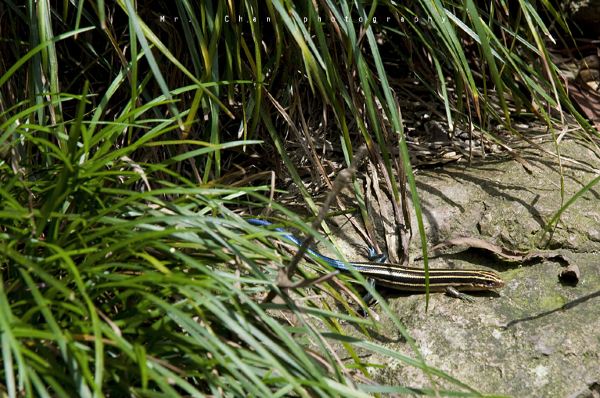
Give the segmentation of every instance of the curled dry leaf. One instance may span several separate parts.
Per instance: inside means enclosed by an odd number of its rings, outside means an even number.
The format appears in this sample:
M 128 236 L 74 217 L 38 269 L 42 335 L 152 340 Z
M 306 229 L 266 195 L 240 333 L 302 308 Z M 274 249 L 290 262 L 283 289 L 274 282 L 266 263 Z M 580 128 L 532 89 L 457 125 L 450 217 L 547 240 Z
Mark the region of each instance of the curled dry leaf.
M 576 264 L 569 264 L 566 268 L 562 269 L 559 275 L 559 279 L 564 283 L 572 285 L 576 285 L 580 279 L 580 270 Z
M 548 260 L 558 262 L 567 267 L 559 273 L 559 279 L 564 282 L 575 285 L 578 283 L 580 275 L 578 267 L 566 256 L 558 252 L 552 251 L 545 252 L 537 251 L 518 251 L 509 249 L 489 242 L 479 238 L 469 237 L 460 237 L 447 240 L 438 244 L 430 249 L 435 255 L 447 249 L 459 246 L 465 249 L 478 249 L 483 250 L 492 254 L 501 261 L 525 264 L 530 264 L 542 262 Z

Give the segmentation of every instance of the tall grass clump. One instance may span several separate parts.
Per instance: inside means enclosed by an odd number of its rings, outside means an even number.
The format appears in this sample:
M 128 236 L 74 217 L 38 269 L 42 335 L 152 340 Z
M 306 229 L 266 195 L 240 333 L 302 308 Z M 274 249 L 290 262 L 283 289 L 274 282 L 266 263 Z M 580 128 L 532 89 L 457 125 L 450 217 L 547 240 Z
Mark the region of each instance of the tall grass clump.
M 299 194 L 295 205 L 319 213 L 312 194 L 334 186 L 329 176 L 350 165 L 359 144 L 365 144 L 372 163 L 383 173 L 380 183 L 392 194 L 397 225 L 408 224 L 406 195 L 412 195 L 421 239 L 425 239 L 399 104 L 403 85 L 396 86 L 389 76 L 404 79 L 413 72 L 443 105 L 449 124 L 465 119 L 484 128 L 491 119 L 510 125 L 510 116 L 501 91 L 518 79 L 530 91 L 520 96 L 556 106 L 565 98 L 557 86 L 550 96 L 544 93 L 557 77 L 551 67 L 541 71 L 525 62 L 527 54 L 546 54 L 537 32 L 545 26 L 531 4 L 522 1 L 518 21 L 495 22 L 503 8 L 494 3 L 482 7 L 469 0 L 462 5 L 446 2 L 382 3 L 246 1 L 69 2 L 29 1 L 23 4 L 9 0 L 0 4 L 0 332 L 2 350 L 0 389 L 5 396 L 366 396 L 376 392 L 479 395 L 476 390 L 425 364 L 416 349 L 411 358 L 369 341 L 367 330 L 378 327 L 373 318 L 358 317 L 339 292 L 354 290 L 332 275 L 319 279 L 324 267 L 305 268 L 286 285 L 280 275 L 291 259 L 269 243 L 278 233 L 249 226 L 241 217 L 268 209 L 306 234 L 317 234 L 277 200 L 283 189 L 295 188 Z M 426 389 L 380 385 L 371 380 L 372 371 L 382 365 L 363 359 L 375 354 L 424 371 L 432 384 Z M 357 182 L 350 181 L 361 217 L 367 214 Z M 399 322 L 382 300 L 382 309 L 412 345 Z M 349 338 L 343 326 L 352 323 L 360 333 Z M 472 73 L 474 53 L 481 60 L 479 74 Z M 455 80 L 455 96 L 448 95 L 448 77 Z M 466 35 L 474 41 L 467 50 L 460 44 Z M 316 187 L 311 191 L 304 183 L 307 174 Z M 427 19 L 425 26 L 415 21 L 415 15 Z M 517 55 L 509 50 L 518 44 L 522 52 Z M 499 107 L 486 97 L 499 96 Z M 340 314 L 333 302 L 348 310 Z

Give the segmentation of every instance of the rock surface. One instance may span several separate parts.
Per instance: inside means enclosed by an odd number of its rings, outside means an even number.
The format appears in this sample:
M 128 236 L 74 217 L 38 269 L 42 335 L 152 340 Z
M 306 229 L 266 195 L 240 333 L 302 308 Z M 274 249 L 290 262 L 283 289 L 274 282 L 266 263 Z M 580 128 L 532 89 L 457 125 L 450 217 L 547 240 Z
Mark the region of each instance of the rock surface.
M 543 232 L 547 222 L 574 194 L 599 175 L 600 161 L 582 141 L 569 140 L 560 143 L 561 154 L 579 163 L 563 160 L 564 196 L 561 200 L 559 163 L 536 148 L 521 149 L 521 154 L 529 163 L 532 174 L 527 173 L 522 165 L 512 160 L 492 161 L 470 165 L 448 165 L 442 168 L 418 172 L 416 176 L 425 219 L 426 232 L 432 244 L 452 237 L 467 236 L 477 237 L 513 249 L 539 250 L 540 243 L 549 242 L 549 247 L 569 257 L 581 270 L 581 279 L 576 286 L 560 284 L 557 276 L 563 265 L 550 261 L 527 266 L 499 261 L 487 254 L 469 251 L 435 258 L 429 263 L 433 267 L 485 268 L 499 271 L 507 285 L 496 293 L 473 295 L 475 302 L 470 303 L 433 293 L 426 313 L 424 295 L 388 297 L 390 305 L 413 338 L 427 364 L 443 370 L 481 392 L 523 397 L 592 397 L 600 382 L 600 183 L 585 193 L 565 211 L 550 240 Z M 383 358 L 370 358 L 369 362 L 386 363 L 377 378 L 386 384 L 431 387 L 427 374 L 400 362 L 392 363 Z M 398 330 L 382 315 L 379 343 L 410 356 L 414 355 L 406 342 L 400 341 L 397 332 L 386 336 L 385 331 Z M 412 238 L 411 254 L 420 253 L 418 238 Z M 541 145 L 547 150 L 555 150 L 551 142 Z M 452 387 L 442 380 L 438 387 Z M 344 228 L 346 236 L 352 235 Z

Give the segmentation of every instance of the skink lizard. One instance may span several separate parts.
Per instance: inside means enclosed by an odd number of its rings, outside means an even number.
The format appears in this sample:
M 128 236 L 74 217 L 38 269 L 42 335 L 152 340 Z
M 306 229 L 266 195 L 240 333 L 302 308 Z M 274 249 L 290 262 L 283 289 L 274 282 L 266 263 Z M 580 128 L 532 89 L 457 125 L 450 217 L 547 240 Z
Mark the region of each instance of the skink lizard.
M 425 270 L 392 263 L 368 262 L 346 262 L 326 256 L 307 247 L 307 254 L 321 260 L 337 270 L 348 271 L 350 267 L 359 272 L 366 278 L 371 278 L 379 285 L 401 291 L 420 292 L 425 292 L 426 287 L 425 280 Z M 448 291 L 453 294 L 457 291 L 484 291 L 498 289 L 504 286 L 504 282 L 496 272 L 483 270 L 462 269 L 435 269 L 429 268 L 429 292 Z M 274 228 L 277 232 L 282 232 L 284 238 L 300 247 L 303 243 L 298 238 L 281 228 Z M 258 219 L 247 219 L 246 221 L 253 225 L 267 227 L 273 225 L 269 221 Z

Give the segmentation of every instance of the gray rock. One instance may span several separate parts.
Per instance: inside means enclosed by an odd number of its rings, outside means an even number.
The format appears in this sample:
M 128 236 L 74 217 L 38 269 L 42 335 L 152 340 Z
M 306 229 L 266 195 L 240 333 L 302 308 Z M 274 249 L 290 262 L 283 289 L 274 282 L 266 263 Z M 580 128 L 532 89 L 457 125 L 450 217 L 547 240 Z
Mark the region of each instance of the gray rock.
M 429 263 L 433 267 L 485 268 L 499 271 L 507 285 L 496 293 L 474 295 L 475 303 L 468 303 L 440 294 L 432 294 L 427 313 L 423 294 L 388 299 L 390 304 L 415 341 L 427 364 L 442 370 L 482 392 L 522 397 L 542 397 L 593 396 L 594 386 L 600 385 L 600 241 L 600 184 L 581 196 L 563 215 L 552 235 L 542 233 L 545 225 L 569 198 L 598 175 L 600 162 L 590 149 L 580 142 L 565 139 L 560 146 L 562 155 L 578 160 L 579 164 L 563 160 L 564 196 L 560 192 L 559 162 L 534 148 L 522 148 L 521 153 L 534 170 L 529 175 L 520 164 L 511 160 L 491 160 L 471 166 L 456 164 L 417 173 L 416 177 L 424 214 L 425 226 L 430 245 L 452 237 L 473 236 L 514 249 L 538 250 L 543 242 L 566 255 L 580 267 L 581 279 L 577 286 L 562 285 L 557 276 L 563 265 L 549 261 L 527 266 L 499 261 L 490 255 L 466 252 L 435 258 Z M 421 371 L 383 357 L 369 358 L 369 362 L 386 363 L 376 376 L 380 381 L 394 385 L 431 387 L 430 378 Z M 397 332 L 390 320 L 382 316 L 379 342 L 414 357 L 409 345 L 397 340 Z M 420 242 L 414 237 L 410 246 L 413 257 L 420 252 Z M 361 241 L 358 237 L 352 238 L 351 228 L 344 227 L 345 240 Z M 438 388 L 453 388 L 442 381 Z M 548 143 L 542 147 L 553 151 L 553 144 Z

